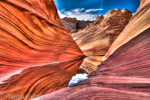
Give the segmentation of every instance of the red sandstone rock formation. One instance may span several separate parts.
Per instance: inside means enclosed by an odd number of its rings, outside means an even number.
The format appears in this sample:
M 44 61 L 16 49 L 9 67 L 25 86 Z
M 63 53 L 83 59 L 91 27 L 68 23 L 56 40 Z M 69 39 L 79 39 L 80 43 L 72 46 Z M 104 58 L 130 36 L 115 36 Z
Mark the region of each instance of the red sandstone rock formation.
M 77 45 L 70 35 L 68 31 L 62 24 L 59 17 L 53 0 L 1 0 L 0 3 L 0 99 L 2 99 L 1 95 L 5 95 L 4 100 L 10 99 L 14 100 L 14 98 L 7 98 L 7 95 L 15 96 L 16 94 L 20 96 L 25 96 L 21 98 L 27 100 L 28 97 L 32 96 L 39 96 L 61 88 L 67 86 L 68 82 L 77 71 L 78 70 L 84 56 L 82 52 Z
M 86 56 L 88 57 L 84 58 L 83 62 L 80 67 L 82 69 L 86 71 L 86 73 L 90 74 L 92 72 L 96 70 L 97 70 L 98 67 L 96 66 L 99 65 L 101 63 L 102 59 L 104 56 Z
M 96 18 L 96 20 L 92 25 L 88 26 L 84 29 L 80 31 L 73 33 L 72 32 L 72 36 L 79 46 L 84 53 L 85 55 L 90 56 L 101 56 L 101 59 L 104 56 L 108 49 L 111 45 L 113 42 L 118 36 L 122 31 L 132 15 L 132 12 L 126 9 L 121 10 L 116 8 L 116 9 L 110 11 L 106 14 L 105 19 L 102 15 Z M 97 65 L 89 64 L 91 63 L 85 64 L 88 62 L 84 62 L 84 64 L 82 64 L 80 68 L 82 68 L 87 71 L 86 72 L 90 73 L 95 70 L 97 69 Z M 97 60 L 100 62 L 101 62 L 102 59 Z
M 132 12 L 126 9 L 121 10 L 116 8 L 116 9 L 109 11 L 106 15 L 104 19 L 103 20 L 103 16 L 99 16 L 95 22 L 92 25 L 85 29 L 76 33 L 72 33 L 72 36 L 79 46 L 86 56 L 87 55 L 105 55 L 105 54 L 112 43 L 121 32 L 122 31 L 132 15 Z
M 54 100 L 52 99 L 59 100 L 102 100 L 100 99 L 109 100 L 149 100 L 150 98 L 150 19 L 150 0 L 141 0 L 141 4 L 138 10 L 131 19 L 129 23 L 124 30 L 110 48 L 105 57 L 105 59 L 99 67 L 97 71 L 92 72 L 89 76 L 89 79 L 86 80 L 75 85 L 61 89 L 43 96 L 40 100 Z
M 141 4 L 139 8 L 132 18 L 130 20 L 130 24 L 126 27 L 122 33 L 123 34 L 120 34 L 118 39 L 113 43 L 113 46 L 111 46 L 105 56 L 104 60 L 108 58 L 114 51 L 122 45 L 124 44 L 134 37 L 141 33 L 142 31 L 147 29 L 148 26 L 149 28 L 149 10 L 146 10 L 149 8 L 149 4 L 150 0 L 141 0 Z M 130 30 L 129 28 L 130 26 Z
M 101 24 L 101 21 L 105 18 L 103 17 L 105 16 L 101 15 L 97 17 L 95 21 L 91 26 L 94 25 L 92 26 L 99 24 Z

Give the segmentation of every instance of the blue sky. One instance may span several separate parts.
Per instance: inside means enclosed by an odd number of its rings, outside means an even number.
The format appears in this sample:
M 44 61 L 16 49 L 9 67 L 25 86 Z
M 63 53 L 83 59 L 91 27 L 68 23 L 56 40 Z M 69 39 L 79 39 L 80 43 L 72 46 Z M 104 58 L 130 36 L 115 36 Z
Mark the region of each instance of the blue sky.
M 90 75 L 85 73 L 83 74 L 77 74 L 74 76 L 73 76 L 68 85 L 69 86 L 73 85 L 82 81 L 86 79 L 88 79 L 88 77 L 86 76 Z
M 75 17 L 79 20 L 92 20 L 96 18 L 97 16 L 101 15 L 105 15 L 108 11 L 116 8 L 123 9 L 125 8 L 133 12 L 134 13 L 135 13 L 140 4 L 140 0 L 54 0 L 55 3 L 58 10 L 58 12 L 61 18 L 66 17 L 73 17 L 71 18 Z

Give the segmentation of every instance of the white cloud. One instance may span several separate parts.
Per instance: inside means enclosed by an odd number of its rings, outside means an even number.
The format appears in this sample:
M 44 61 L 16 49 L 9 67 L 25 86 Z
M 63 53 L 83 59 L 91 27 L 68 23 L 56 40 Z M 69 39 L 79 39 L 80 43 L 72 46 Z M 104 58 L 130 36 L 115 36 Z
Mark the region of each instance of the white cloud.
M 60 18 L 61 18 L 68 17 L 60 11 L 58 11 Z
M 102 9 L 89 9 L 85 11 L 88 12 L 99 11 L 104 10 Z
M 71 11 L 77 14 L 82 14 L 80 13 L 86 9 L 83 8 L 77 8 Z
M 75 74 L 77 75 L 73 76 L 68 85 L 69 86 L 80 82 L 88 78 L 88 76 L 87 78 L 88 74 Z
M 60 18 L 68 17 L 75 18 L 78 20 L 93 20 L 98 16 L 96 14 L 92 14 L 89 12 L 93 12 L 102 10 L 104 9 L 89 9 L 85 10 L 84 8 L 78 8 L 74 9 L 70 11 L 65 11 L 63 8 L 60 12 L 59 10 L 58 12 L 60 16 Z

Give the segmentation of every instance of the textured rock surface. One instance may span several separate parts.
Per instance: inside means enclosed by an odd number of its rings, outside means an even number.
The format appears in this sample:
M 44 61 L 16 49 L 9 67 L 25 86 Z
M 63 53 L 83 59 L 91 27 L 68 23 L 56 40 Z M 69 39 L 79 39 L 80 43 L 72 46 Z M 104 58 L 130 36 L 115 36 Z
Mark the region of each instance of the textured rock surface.
M 134 15 L 125 29 L 120 35 L 110 48 L 108 53 L 106 54 L 112 54 L 108 56 L 107 56 L 105 61 L 102 62 L 97 71 L 92 72 L 89 76 L 89 79 L 72 86 L 64 88 L 59 90 L 43 96 L 42 100 L 54 100 L 52 99 L 59 100 L 102 100 L 100 99 L 109 100 L 149 100 L 150 96 L 150 78 L 149 80 L 150 74 L 150 19 L 150 5 L 150 0 L 141 0 L 141 4 L 138 10 Z M 119 43 L 122 43 L 118 45 L 115 45 L 119 42 Z
M 116 8 L 116 9 L 109 11 L 106 15 L 104 19 L 103 20 L 103 16 L 99 16 L 95 22 L 90 26 L 87 28 L 76 33 L 73 33 L 72 36 L 79 46 L 84 53 L 84 54 L 89 55 L 105 55 L 105 54 L 112 43 L 115 39 L 117 35 L 118 36 L 124 28 L 126 24 L 127 24 L 129 20 L 133 13 L 126 9 L 121 10 Z
M 99 66 L 98 70 L 93 72 L 89 75 L 89 79 L 86 80 L 75 85 L 58 90 L 51 93 L 43 96 L 41 100 L 54 100 L 52 99 L 59 100 L 99 100 L 103 99 L 108 100 L 149 100 L 150 96 L 150 78 L 149 80 L 150 72 L 149 68 L 150 62 L 150 33 L 150 28 L 145 31 L 117 49 L 110 57 Z
M 0 92 L 3 92 L 0 95 L 13 95 L 27 96 L 31 95 L 33 96 L 38 95 L 42 95 L 61 88 L 67 85 L 69 81 L 79 68 L 80 64 L 82 63 L 82 59 L 84 55 L 70 35 L 68 31 L 62 24 L 59 17 L 53 0 L 1 0 L 0 3 L 0 62 Z M 4 100 L 8 100 L 7 96 Z
M 77 29 L 77 25 L 78 21 L 77 22 L 76 18 L 70 18 L 64 17 L 66 18 L 61 19 L 62 24 L 69 30 L 69 32 L 74 29 Z
M 99 56 L 103 57 L 113 42 L 118 36 L 121 33 L 125 26 L 128 22 L 132 15 L 132 12 L 126 9 L 121 10 L 116 8 L 116 9 L 110 11 L 106 14 L 105 19 L 102 15 L 97 17 L 95 22 L 89 26 L 86 27 L 86 28 L 74 33 L 72 33 L 72 36 L 79 46 L 84 53 L 85 55 L 90 56 Z M 85 64 L 88 62 L 84 62 L 80 68 L 83 68 L 85 70 L 89 73 L 95 70 L 97 66 L 98 65 L 92 66 L 94 64 L 87 63 L 89 64 Z M 85 66 L 83 65 L 87 65 L 90 67 Z M 101 59 L 98 61 L 101 62 Z
M 126 27 L 122 33 L 123 34 L 120 34 L 118 39 L 112 44 L 114 45 L 110 47 L 106 55 L 103 60 L 107 59 L 114 51 L 122 45 L 129 41 L 131 39 L 139 34 L 144 30 L 148 28 L 146 27 L 149 27 L 150 23 L 149 21 L 150 17 L 149 19 L 150 14 L 149 11 L 149 7 L 150 3 L 149 5 L 150 0 L 141 0 L 141 4 L 139 8 L 132 18 L 130 20 L 130 24 Z
M 91 26 L 93 26 L 101 23 L 101 22 L 104 18 L 103 14 L 102 16 L 101 14 L 100 17 L 99 15 Z
M 80 67 L 82 69 L 86 71 L 86 73 L 90 73 L 96 70 L 97 70 L 98 67 L 96 66 L 99 65 L 101 63 L 102 59 L 104 56 L 90 56 L 86 57 L 83 61 L 83 62 Z

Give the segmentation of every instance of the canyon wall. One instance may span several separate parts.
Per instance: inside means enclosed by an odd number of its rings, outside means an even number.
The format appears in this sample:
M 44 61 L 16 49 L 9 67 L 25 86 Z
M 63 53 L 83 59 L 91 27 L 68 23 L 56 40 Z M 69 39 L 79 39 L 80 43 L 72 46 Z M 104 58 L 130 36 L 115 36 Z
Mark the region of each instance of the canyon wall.
M 105 55 L 105 54 L 112 43 L 116 38 L 122 31 L 128 23 L 130 18 L 131 18 L 132 14 L 132 12 L 126 9 L 120 10 L 122 9 L 115 8 L 117 9 L 112 10 L 107 13 L 105 17 L 101 16 L 97 17 L 96 21 L 92 24 L 84 29 L 78 32 L 74 33 L 72 33 L 72 36 L 79 46 L 86 56 L 87 55 L 92 55 L 90 56 L 99 55 Z
M 139 8 L 132 18 L 131 17 L 130 21 L 126 27 L 116 40 L 109 49 L 104 58 L 98 69 L 90 74 L 88 79 L 81 82 L 72 86 L 67 87 L 42 96 L 40 100 L 54 100 L 52 99 L 59 100 L 99 100 L 103 99 L 108 100 L 149 100 L 150 96 L 150 42 L 150 0 L 141 0 L 141 4 Z
M 16 95 L 21 96 L 25 100 L 51 92 L 61 88 L 67 86 L 71 78 L 75 75 L 78 70 L 84 56 L 84 55 L 80 49 L 70 35 L 68 30 L 63 26 L 59 17 L 53 0 L 1 0 L 0 3 L 0 62 L 0 99 L 8 100 L 6 99 L 12 100 L 16 100 L 13 98 L 9 98 L 8 95 L 12 95 L 12 97 Z
M 71 34 L 73 38 L 79 46 L 83 52 L 84 54 L 88 56 L 89 57 L 85 59 L 83 63 L 80 67 L 80 68 L 84 69 L 87 73 L 91 73 L 93 71 L 97 69 L 97 65 L 102 61 L 102 58 L 106 53 L 109 48 L 116 39 L 118 36 L 123 30 L 128 23 L 130 18 L 131 18 L 132 14 L 132 12 L 126 9 L 121 10 L 121 9 L 116 8 L 116 9 L 111 10 L 107 13 L 105 17 L 103 16 L 102 15 L 97 17 L 94 23 L 93 23 L 89 26 L 88 26 L 84 29 L 81 30 L 77 32 L 71 33 Z
M 109 12 L 105 19 L 101 20 L 101 17 L 97 18 L 97 21 L 80 32 L 86 33 L 81 35 L 77 32 L 72 34 L 74 41 L 70 35 L 68 30 L 63 26 L 59 17 L 53 0 L 1 0 L 0 3 L 0 43 L 0 100 L 17 100 L 19 96 L 23 100 L 27 100 L 41 95 L 41 100 L 69 100 L 76 99 L 74 100 L 93 99 L 97 100 L 102 99 L 125 99 L 146 100 L 150 98 L 150 88 L 149 90 L 150 82 L 149 77 L 150 69 L 149 71 L 150 53 L 149 47 L 150 41 L 150 5 L 150 0 L 141 0 L 141 4 L 137 12 L 133 16 L 123 32 L 119 35 L 121 31 L 116 29 L 123 29 L 127 23 L 132 13 L 126 9 L 121 10 L 119 9 L 115 9 Z M 96 65 L 98 65 L 102 59 L 103 55 L 105 55 L 102 62 L 98 69 L 90 74 L 88 79 L 82 82 L 72 86 L 64 88 L 63 87 L 67 86 L 71 78 L 75 75 L 81 64 L 85 64 L 91 67 L 91 62 Z M 76 43 L 77 42 L 82 50 L 82 52 Z M 120 15 L 118 20 L 117 14 L 121 14 Z M 110 40 L 115 40 L 113 44 Z M 105 47 L 109 49 L 107 53 Z M 116 39 L 115 35 L 120 36 Z M 108 28 L 112 31 L 107 31 Z M 117 23 L 120 23 L 119 27 Z M 96 30 L 100 30 L 100 33 Z M 99 39 L 103 39 L 100 42 Z M 90 32 L 93 31 L 94 29 L 94 33 Z M 100 57 L 94 56 L 99 55 Z M 111 44 L 113 45 L 109 48 Z M 85 58 L 85 53 L 87 57 Z M 90 35 L 86 34 L 90 33 Z M 113 36 L 113 38 L 109 37 Z

